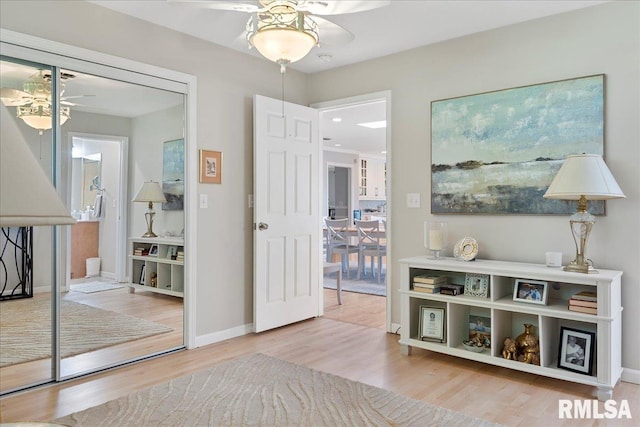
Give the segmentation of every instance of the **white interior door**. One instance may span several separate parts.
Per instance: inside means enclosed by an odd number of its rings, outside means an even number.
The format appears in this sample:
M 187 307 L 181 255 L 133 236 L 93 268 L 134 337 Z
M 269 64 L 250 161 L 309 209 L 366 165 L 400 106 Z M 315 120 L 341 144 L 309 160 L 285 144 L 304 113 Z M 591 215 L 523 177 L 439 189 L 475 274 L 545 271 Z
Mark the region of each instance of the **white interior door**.
M 256 95 L 254 99 L 254 329 L 258 332 L 282 326 L 319 315 L 320 245 L 320 232 L 319 203 L 321 154 L 318 129 L 319 117 L 317 110 L 306 107 Z

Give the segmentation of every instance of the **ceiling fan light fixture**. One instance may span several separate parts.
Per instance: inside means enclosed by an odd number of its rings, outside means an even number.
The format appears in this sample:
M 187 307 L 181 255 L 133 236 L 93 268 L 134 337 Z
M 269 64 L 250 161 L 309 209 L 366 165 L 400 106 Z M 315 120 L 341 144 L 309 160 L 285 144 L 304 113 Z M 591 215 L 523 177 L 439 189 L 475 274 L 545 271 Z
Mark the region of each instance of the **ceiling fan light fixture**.
M 319 38 L 317 25 L 314 21 L 284 2 L 273 2 L 268 10 L 256 13 L 249 21 L 247 25 L 247 38 L 250 44 L 256 48 L 261 55 L 268 59 L 281 65 L 283 73 L 286 65 L 297 61 L 305 57 L 318 42 Z
M 41 132 L 52 128 L 52 117 L 51 104 L 48 105 L 41 105 L 19 106 L 17 108 L 17 117 L 23 120 L 29 126 L 40 131 Z M 70 111 L 69 107 L 60 107 L 60 127 L 70 118 Z

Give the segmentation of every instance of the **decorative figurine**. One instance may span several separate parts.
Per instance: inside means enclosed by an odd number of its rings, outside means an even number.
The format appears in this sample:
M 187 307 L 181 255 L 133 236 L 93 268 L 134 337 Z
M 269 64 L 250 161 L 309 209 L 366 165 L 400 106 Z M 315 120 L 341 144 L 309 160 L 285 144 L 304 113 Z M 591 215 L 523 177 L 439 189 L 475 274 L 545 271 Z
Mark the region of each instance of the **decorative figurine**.
M 151 272 L 150 285 L 152 287 L 157 287 L 157 273 L 153 272 L 152 274 Z
M 540 365 L 539 344 L 538 338 L 532 333 L 533 325 L 531 324 L 524 324 L 525 330 L 523 333 L 516 338 L 518 356 L 518 360 L 524 363 Z
M 502 357 L 509 360 L 517 360 L 517 347 L 516 342 L 513 338 L 507 337 L 504 342 L 504 344 L 502 352 Z

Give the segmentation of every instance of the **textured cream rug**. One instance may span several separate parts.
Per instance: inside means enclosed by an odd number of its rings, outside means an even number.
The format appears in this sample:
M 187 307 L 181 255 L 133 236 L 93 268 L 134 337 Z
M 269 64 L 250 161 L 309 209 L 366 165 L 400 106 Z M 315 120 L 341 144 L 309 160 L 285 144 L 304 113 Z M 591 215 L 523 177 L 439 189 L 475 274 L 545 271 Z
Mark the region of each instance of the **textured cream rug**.
M 67 357 L 129 341 L 172 331 L 173 329 L 150 321 L 105 310 L 74 302 L 61 300 L 61 356 Z M 0 367 L 50 357 L 51 353 L 51 300 L 37 295 L 33 298 L 3 301 L 0 304 Z
M 290 363 L 260 354 L 255 354 L 231 361 L 106 403 L 53 421 L 68 426 L 130 426 L 143 427 L 170 426 L 174 427 L 217 426 L 459 426 L 495 426 L 495 424 L 469 417 L 463 414 L 415 400 L 382 389 Z

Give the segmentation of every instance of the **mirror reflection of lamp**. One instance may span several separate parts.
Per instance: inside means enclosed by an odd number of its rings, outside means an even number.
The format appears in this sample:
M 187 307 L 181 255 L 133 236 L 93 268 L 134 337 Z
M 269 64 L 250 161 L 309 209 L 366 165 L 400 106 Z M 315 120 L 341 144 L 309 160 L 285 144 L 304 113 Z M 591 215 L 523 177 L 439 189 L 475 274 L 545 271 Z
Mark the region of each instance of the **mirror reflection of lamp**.
M 0 136 L 0 227 L 17 227 L 51 225 L 75 224 L 75 220 L 70 215 L 69 211 L 59 197 L 51 182 L 36 159 L 33 155 L 6 106 L 2 105 L 0 109 Z
M 593 268 L 592 261 L 585 256 L 586 246 L 592 227 L 595 222 L 594 216 L 587 211 L 587 200 L 604 200 L 626 197 L 600 155 L 590 154 L 577 154 L 568 156 L 543 197 L 552 199 L 569 200 L 578 200 L 577 210 L 570 218 L 570 226 L 576 248 L 576 258 L 563 270 L 584 273 L 598 273 Z
M 141 237 L 157 237 L 157 236 L 152 229 L 155 213 L 153 209 L 153 203 L 166 203 L 167 201 L 161 188 L 158 182 L 152 181 L 148 181 L 143 183 L 135 196 L 132 200 L 134 202 L 148 202 L 148 208 L 145 214 L 145 218 L 147 225 L 147 232 Z

